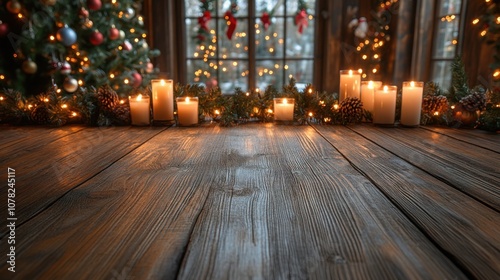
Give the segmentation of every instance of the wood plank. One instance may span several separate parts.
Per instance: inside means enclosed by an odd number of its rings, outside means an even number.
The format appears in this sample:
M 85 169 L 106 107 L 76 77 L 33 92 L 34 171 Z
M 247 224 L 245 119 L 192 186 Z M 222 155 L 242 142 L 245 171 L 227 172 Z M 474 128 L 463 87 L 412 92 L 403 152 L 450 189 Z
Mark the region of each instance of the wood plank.
M 65 136 L 79 131 L 86 128 L 82 126 L 45 127 L 39 126 L 35 127 L 5 126 L 0 126 L 0 159 L 8 155 L 17 153 L 20 149 L 31 148 L 34 146 L 41 147 L 49 143 Z
M 355 167 L 363 173 L 411 219 L 415 224 L 454 260 L 458 263 L 469 276 L 480 279 L 496 279 L 500 273 L 500 234 L 499 213 L 430 175 L 411 164 L 393 155 L 393 151 L 407 149 L 404 143 L 400 143 L 401 147 L 391 147 L 390 152 L 378 147 L 381 143 L 375 139 L 367 139 L 345 127 L 335 126 L 314 126 L 318 131 L 336 147 Z M 410 151 L 414 158 L 424 157 L 430 151 L 422 150 Z M 378 132 L 378 130 L 370 127 L 359 127 L 354 131 L 365 130 Z M 392 141 L 384 134 L 380 134 L 387 141 Z M 457 180 L 464 179 L 459 174 Z
M 353 130 L 414 165 L 457 188 L 500 212 L 500 155 L 482 148 L 459 141 L 441 134 L 421 129 L 404 128 L 390 129 L 375 127 L 366 125 L 352 127 Z
M 41 134 L 47 133 L 45 140 L 38 142 L 41 138 L 33 137 L 34 144 L 23 141 L 11 148 L 16 152 L 2 157 L 0 163 L 1 170 L 5 170 L 9 167 L 16 169 L 16 216 L 20 225 L 50 205 L 73 188 L 93 177 L 111 164 L 142 144 L 165 128 L 157 128 L 111 127 L 109 128 L 88 128 L 58 138 L 59 132 L 48 130 L 39 130 Z M 7 213 L 7 203 L 0 203 L 0 213 Z M 7 188 L 0 188 L 0 197 L 7 198 Z M 7 172 L 1 172 L 0 177 L 1 182 L 7 182 Z M 0 237 L 4 237 L 8 230 L 4 226 L 0 231 Z
M 428 126 L 422 126 L 421 128 L 445 135 L 454 139 L 462 141 L 471 144 L 482 147 L 491 151 L 498 153 L 500 153 L 500 133 L 493 133 L 475 129 L 459 129 L 438 127 Z
M 398 210 L 391 204 L 387 198 L 343 159 L 337 151 L 310 127 L 273 126 L 275 125 L 247 125 L 220 131 L 226 135 L 218 150 L 222 156 L 213 171 L 216 181 L 212 184 L 210 193 L 193 232 L 178 279 L 281 279 L 285 278 L 308 279 L 423 279 L 464 278 L 463 274 Z
M 220 160 L 218 145 L 222 142 L 218 133 L 219 128 L 201 128 L 174 128 L 163 131 L 80 186 L 72 190 L 44 211 L 17 229 L 17 239 L 21 241 L 16 247 L 18 259 L 15 279 L 174 279 L 192 228 L 204 203 L 213 179 L 210 175 Z M 128 129 L 120 129 L 111 134 L 117 136 L 123 133 L 130 135 L 117 138 L 121 147 L 136 136 Z M 10 275 L 6 269 L 6 261 L 1 261 L 0 280 Z

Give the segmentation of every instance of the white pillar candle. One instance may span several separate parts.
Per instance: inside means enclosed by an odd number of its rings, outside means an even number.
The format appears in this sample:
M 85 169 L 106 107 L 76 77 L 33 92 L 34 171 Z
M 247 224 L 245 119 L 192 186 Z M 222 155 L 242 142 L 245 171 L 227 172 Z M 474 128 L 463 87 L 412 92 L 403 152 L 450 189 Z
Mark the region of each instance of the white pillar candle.
M 199 119 L 198 106 L 198 97 L 177 97 L 176 100 L 177 104 L 177 108 L 178 122 L 180 126 L 190 126 L 198 124 Z
M 140 94 L 136 97 L 129 96 L 130 109 L 131 119 L 131 124 L 134 125 L 142 126 L 150 124 L 150 99 L 148 95 L 144 96 Z
M 174 112 L 173 99 L 173 80 L 163 80 L 155 79 L 151 81 L 152 87 L 153 109 L 153 120 L 158 121 L 170 121 L 174 119 L 173 110 Z
M 353 97 L 360 98 L 360 93 L 361 75 L 358 71 L 348 70 L 340 70 L 340 80 L 339 101 L 339 105 L 346 97 Z
M 418 126 L 420 123 L 421 111 L 422 103 L 424 82 L 411 82 L 403 82 L 402 97 L 401 113 L 401 117 L 400 124 L 407 126 Z
M 277 121 L 293 121 L 294 107 L 294 98 L 274 98 L 274 120 Z
M 397 86 L 384 86 L 376 90 L 375 89 L 374 101 L 373 124 L 394 124 L 395 120 L 396 99 L 397 91 Z
M 382 82 L 378 81 L 362 81 L 361 84 L 361 99 L 363 106 L 364 109 L 372 113 L 373 113 L 374 103 L 374 98 L 375 90 L 381 87 L 382 86 Z

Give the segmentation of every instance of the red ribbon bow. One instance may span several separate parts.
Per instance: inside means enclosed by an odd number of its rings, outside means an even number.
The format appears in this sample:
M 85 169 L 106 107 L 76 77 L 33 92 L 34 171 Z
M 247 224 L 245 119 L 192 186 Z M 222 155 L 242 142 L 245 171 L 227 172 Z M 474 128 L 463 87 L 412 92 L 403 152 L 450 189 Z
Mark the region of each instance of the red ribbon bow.
M 198 24 L 201 26 L 199 27 L 205 30 L 208 31 L 208 25 L 207 25 L 211 18 L 211 14 L 210 11 L 204 11 L 203 15 L 198 18 Z
M 305 27 L 306 29 L 308 25 L 307 12 L 304 10 L 302 10 L 296 14 L 295 19 L 295 25 L 299 26 L 298 27 L 298 31 L 301 35 L 302 34 Z
M 267 32 L 268 27 L 271 25 L 270 17 L 268 13 L 266 12 L 264 12 L 261 17 L 260 19 L 262 22 L 264 26 L 264 28 Z

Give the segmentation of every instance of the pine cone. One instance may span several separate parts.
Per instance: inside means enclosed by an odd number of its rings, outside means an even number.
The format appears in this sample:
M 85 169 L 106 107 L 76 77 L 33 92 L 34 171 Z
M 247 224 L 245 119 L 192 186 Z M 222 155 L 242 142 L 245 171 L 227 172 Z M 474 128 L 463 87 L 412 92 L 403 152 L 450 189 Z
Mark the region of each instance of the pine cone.
M 441 95 L 435 96 L 428 95 L 423 98 L 422 108 L 422 112 L 425 114 L 432 116 L 433 115 L 437 112 L 441 115 L 446 113 L 448 109 L 448 101 L 446 97 L 446 96 Z
M 114 108 L 113 113 L 113 118 L 117 125 L 126 125 L 130 124 L 131 120 L 130 115 L 130 109 L 129 104 L 125 103 L 121 104 L 119 104 Z
M 485 92 L 477 90 L 472 93 L 466 96 L 459 101 L 463 108 L 468 111 L 471 112 L 479 111 L 483 111 L 487 108 L 486 107 L 487 100 Z
M 50 121 L 50 116 L 49 111 L 47 107 L 43 105 L 39 105 L 34 108 L 31 113 L 30 116 L 32 120 L 33 121 L 38 124 L 48 124 Z
M 360 99 L 355 97 L 348 97 L 341 102 L 339 111 L 342 119 L 343 124 L 359 122 L 361 121 L 363 116 L 363 112 L 362 103 Z
M 119 103 L 119 98 L 116 92 L 108 85 L 103 85 L 105 86 L 102 86 L 98 89 L 97 96 L 99 107 L 104 113 L 112 113 L 114 109 Z

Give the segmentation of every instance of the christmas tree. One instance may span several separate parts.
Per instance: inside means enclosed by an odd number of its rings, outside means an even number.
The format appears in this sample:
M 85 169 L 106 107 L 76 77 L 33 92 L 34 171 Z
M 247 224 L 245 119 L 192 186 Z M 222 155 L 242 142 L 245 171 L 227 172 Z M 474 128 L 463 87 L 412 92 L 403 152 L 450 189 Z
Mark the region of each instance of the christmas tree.
M 80 87 L 97 87 L 108 85 L 122 96 L 128 94 L 132 89 L 146 86 L 156 72 L 149 58 L 159 55 L 158 51 L 151 50 L 147 44 L 143 18 L 139 13 L 141 9 L 141 1 L 125 0 L 89 0 L 83 1 L 33 0 L 3 0 L 0 10 L 0 88 L 17 90 L 26 96 L 35 96 L 55 85 L 62 90 L 61 94 L 72 94 Z

